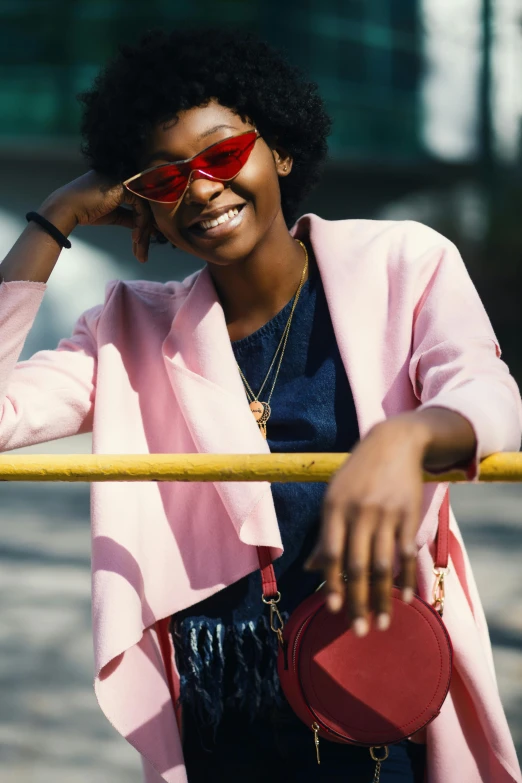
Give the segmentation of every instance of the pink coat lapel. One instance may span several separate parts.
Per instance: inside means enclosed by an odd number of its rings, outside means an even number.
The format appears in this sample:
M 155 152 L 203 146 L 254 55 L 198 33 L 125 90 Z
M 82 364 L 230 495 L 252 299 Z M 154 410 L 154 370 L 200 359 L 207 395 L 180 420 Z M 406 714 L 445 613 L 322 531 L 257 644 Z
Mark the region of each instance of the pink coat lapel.
M 270 449 L 262 436 L 249 408 L 230 342 L 223 311 L 209 273 L 206 267 L 197 277 L 185 300 L 175 315 L 171 329 L 163 345 L 163 356 L 175 396 L 185 419 L 198 453 L 267 453 Z M 273 546 L 279 553 L 282 546 L 269 483 L 264 482 L 219 482 L 215 485 L 240 538 L 244 543 Z

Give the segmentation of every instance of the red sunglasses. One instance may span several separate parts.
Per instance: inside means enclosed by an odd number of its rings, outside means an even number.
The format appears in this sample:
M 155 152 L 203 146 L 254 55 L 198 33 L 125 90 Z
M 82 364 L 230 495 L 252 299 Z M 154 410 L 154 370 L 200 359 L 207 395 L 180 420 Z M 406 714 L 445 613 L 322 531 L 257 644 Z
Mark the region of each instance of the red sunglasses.
M 221 181 L 229 181 L 235 178 L 246 163 L 260 134 L 257 130 L 252 130 L 227 138 L 211 145 L 193 157 L 185 160 L 162 164 L 146 170 L 124 181 L 123 185 L 131 192 L 150 201 L 173 204 L 180 201 L 193 179 L 204 178 Z

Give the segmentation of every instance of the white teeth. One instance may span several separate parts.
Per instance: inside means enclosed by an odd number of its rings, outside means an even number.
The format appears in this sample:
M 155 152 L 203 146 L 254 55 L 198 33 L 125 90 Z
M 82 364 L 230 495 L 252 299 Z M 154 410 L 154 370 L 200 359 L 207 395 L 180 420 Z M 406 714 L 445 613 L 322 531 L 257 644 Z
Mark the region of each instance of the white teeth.
M 234 208 L 225 213 L 221 215 L 216 219 L 209 220 L 200 222 L 199 226 L 205 230 L 215 227 L 220 224 L 221 224 L 238 215 L 239 211 L 237 208 Z

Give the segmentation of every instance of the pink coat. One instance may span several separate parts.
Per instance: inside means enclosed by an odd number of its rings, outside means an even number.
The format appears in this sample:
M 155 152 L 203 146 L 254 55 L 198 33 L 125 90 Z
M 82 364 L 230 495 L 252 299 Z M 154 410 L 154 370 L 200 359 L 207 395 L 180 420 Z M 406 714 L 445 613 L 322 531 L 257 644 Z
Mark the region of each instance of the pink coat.
M 91 430 L 95 453 L 262 453 L 268 450 L 248 407 L 232 351 L 222 310 L 207 269 L 181 282 L 114 282 L 108 285 L 105 303 L 82 314 L 72 337 L 20 364 L 17 360 L 47 286 L 23 281 L 0 285 L 0 449 L 4 450 Z M 477 460 L 494 452 L 519 450 L 522 405 L 517 387 L 503 362 L 491 325 L 457 250 L 447 239 L 418 223 L 358 220 L 330 222 L 308 214 L 293 229 L 298 236 L 309 236 L 317 259 L 339 348 L 352 388 L 362 437 L 378 421 L 421 405 L 443 406 L 463 414 L 473 424 L 478 440 Z M 92 484 L 93 609 L 96 695 L 109 721 L 142 754 L 147 782 L 186 783 L 178 726 L 159 640 L 158 621 L 205 598 L 257 568 L 255 545 L 268 545 L 281 552 L 281 539 L 268 483 L 122 483 Z M 445 619 L 455 650 L 455 672 L 449 696 L 428 732 L 429 783 L 521 783 L 522 778 L 497 689 L 485 618 L 456 521 L 451 517 L 451 561 Z M 444 484 L 425 486 L 422 524 L 418 533 L 419 593 L 429 598 L 433 582 L 431 550 Z M 169 685 L 177 689 L 175 673 Z

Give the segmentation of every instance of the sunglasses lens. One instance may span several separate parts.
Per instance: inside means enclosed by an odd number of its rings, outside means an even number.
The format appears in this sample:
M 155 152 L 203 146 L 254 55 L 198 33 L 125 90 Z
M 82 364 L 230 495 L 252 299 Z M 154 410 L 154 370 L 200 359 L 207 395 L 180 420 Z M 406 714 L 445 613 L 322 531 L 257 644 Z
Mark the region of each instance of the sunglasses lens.
M 138 195 L 147 199 L 169 203 L 173 203 L 177 201 L 181 198 L 187 182 L 187 178 L 179 169 L 176 165 L 166 164 L 143 174 L 130 182 L 130 189 Z
M 228 138 L 214 145 L 195 158 L 191 166 L 194 169 L 202 170 L 213 178 L 220 180 L 229 180 L 235 177 L 246 163 L 251 153 L 258 135 L 254 131 Z
M 194 178 L 200 178 L 206 176 L 212 179 L 225 181 L 233 179 L 245 164 L 249 158 L 258 136 L 256 131 L 251 131 L 224 140 L 213 145 L 191 160 L 182 164 L 184 171 L 176 164 L 165 164 L 144 173 L 129 183 L 129 190 L 144 198 L 164 203 L 175 203 L 181 198 L 185 189 L 189 170 L 195 172 Z

